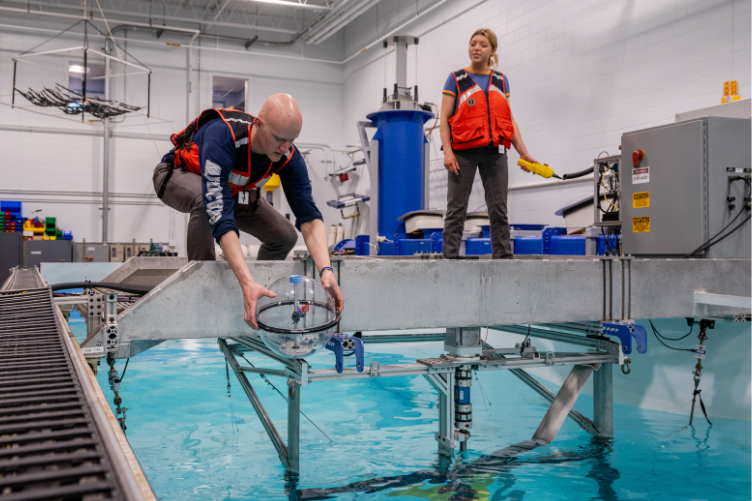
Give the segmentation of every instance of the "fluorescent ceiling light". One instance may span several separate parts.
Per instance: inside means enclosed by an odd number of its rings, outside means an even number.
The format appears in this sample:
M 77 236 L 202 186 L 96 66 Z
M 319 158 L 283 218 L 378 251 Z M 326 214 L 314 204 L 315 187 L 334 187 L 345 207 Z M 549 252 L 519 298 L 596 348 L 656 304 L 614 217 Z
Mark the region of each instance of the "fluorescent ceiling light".
M 279 0 L 250 0 L 256 2 L 275 4 L 281 6 L 303 8 L 314 10 L 329 10 L 329 7 L 325 5 L 321 5 L 302 3 L 297 2 L 293 1 Z
M 69 72 L 72 73 L 84 73 L 84 67 L 82 66 L 73 64 L 69 66 Z M 90 69 L 91 68 L 87 68 L 87 74 Z

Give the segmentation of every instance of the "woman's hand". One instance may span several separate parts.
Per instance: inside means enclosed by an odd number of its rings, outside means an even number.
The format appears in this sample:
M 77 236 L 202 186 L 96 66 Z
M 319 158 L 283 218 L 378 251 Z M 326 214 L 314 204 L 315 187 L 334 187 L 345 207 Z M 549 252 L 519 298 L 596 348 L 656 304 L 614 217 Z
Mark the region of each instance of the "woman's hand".
M 444 165 L 446 169 L 450 172 L 454 173 L 455 175 L 459 175 L 459 166 L 456 158 L 452 151 L 444 151 Z
M 525 153 L 520 155 L 520 158 L 530 163 L 539 163 L 538 161 L 532 158 L 529 154 Z M 520 166 L 521 169 L 526 172 L 530 172 L 530 170 L 522 166 Z

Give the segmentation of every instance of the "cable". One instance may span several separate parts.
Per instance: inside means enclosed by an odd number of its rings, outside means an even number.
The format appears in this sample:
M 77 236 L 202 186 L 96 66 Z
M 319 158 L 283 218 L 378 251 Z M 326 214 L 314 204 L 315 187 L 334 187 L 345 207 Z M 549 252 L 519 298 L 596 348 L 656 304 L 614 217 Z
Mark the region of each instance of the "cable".
M 668 348 L 672 350 L 679 351 L 695 352 L 695 350 L 693 349 L 688 349 L 676 348 L 668 345 L 661 339 L 662 337 L 655 327 L 652 322 L 649 318 L 649 322 L 656 338 L 661 344 Z
M 590 168 L 580 171 L 572 173 L 565 174 L 561 175 L 563 180 L 574 179 L 579 178 L 594 172 L 594 167 L 590 167 Z
M 68 283 L 61 283 L 50 285 L 50 289 L 54 291 L 66 289 L 87 288 L 100 288 L 111 289 L 123 292 L 135 294 L 145 294 L 151 291 L 154 286 L 149 286 L 104 282 L 70 282 Z
M 128 358 L 125 365 L 124 369 L 120 377 L 120 378 L 121 383 L 123 379 L 127 369 L 129 361 L 129 358 Z
M 660 334 L 659 334 L 664 340 L 673 341 L 677 341 L 682 340 L 686 338 L 692 334 L 694 327 L 694 322 L 693 322 L 688 333 L 679 338 L 670 338 L 664 335 Z
M 287 402 L 289 402 L 288 398 L 284 396 L 280 390 L 276 388 L 273 383 L 269 381 L 265 374 L 259 374 L 260 377 L 270 386 Z M 304 413 L 300 410 L 300 414 L 304 416 L 312 425 L 326 437 L 329 441 L 333 443 L 333 440 L 320 428 Z M 242 353 L 241 356 L 251 367 L 255 367 Z
M 726 230 L 730 226 L 731 226 L 742 213 L 744 209 L 740 209 L 736 216 L 723 228 L 715 235 L 699 247 L 690 253 L 681 257 L 683 258 L 687 258 L 704 251 L 715 245 L 732 234 L 747 222 L 750 220 L 750 216 L 717 241 L 713 241 Z M 745 182 L 750 189 L 750 194 L 747 195 L 747 199 L 752 193 L 752 185 L 746 179 Z

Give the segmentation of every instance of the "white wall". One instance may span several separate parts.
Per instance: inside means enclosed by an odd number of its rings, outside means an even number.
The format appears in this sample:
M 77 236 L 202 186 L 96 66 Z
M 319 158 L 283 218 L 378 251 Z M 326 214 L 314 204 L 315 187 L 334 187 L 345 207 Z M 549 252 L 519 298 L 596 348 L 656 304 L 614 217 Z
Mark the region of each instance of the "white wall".
M 746 0 L 641 0 L 604 2 L 596 0 L 515 0 L 470 2 L 449 0 L 404 28 L 399 33 L 420 36 L 416 78 L 413 47 L 408 54 L 408 85 L 419 84 L 421 101 L 441 102 L 441 89 L 449 73 L 468 65 L 467 45 L 470 34 L 479 27 L 493 28 L 499 38 L 499 68 L 510 80 L 512 109 L 532 157 L 551 165 L 559 173 L 573 172 L 592 166 L 593 160 L 602 150 L 618 155 L 621 133 L 672 122 L 676 113 L 720 104 L 724 80 L 738 79 L 741 97 L 750 97 L 750 2 Z M 394 85 L 394 56 L 377 45 L 345 63 L 345 107 L 344 128 L 346 141 L 355 141 L 354 123 L 379 107 L 383 88 Z M 561 224 L 554 211 L 593 192 L 590 183 L 511 191 L 509 205 L 511 222 Z M 368 41 L 382 36 L 416 15 L 416 3 L 384 0 L 345 29 L 345 57 L 358 52 Z M 431 206 L 446 207 L 446 173 L 440 159 L 438 131 L 432 138 Z M 510 187 L 544 181 L 515 167 L 518 155 L 510 153 Z M 483 205 L 483 192 L 478 178 L 469 205 L 470 211 Z M 417 14 L 431 5 L 419 2 Z
M 60 110 L 35 108 L 18 94 L 15 102 L 30 109 L 10 109 L 13 64 L 11 57 L 31 48 L 70 25 L 73 21 L 25 18 L 5 19 L 0 31 L 0 132 L 3 157 L 0 167 L 0 200 L 22 200 L 24 216 L 29 217 L 34 210 L 42 209 L 45 216 L 55 216 L 60 226 L 73 232 L 74 240 L 101 241 L 102 137 L 71 135 L 76 132 L 102 134 L 101 123 L 80 123 L 80 117 L 66 117 Z M 171 147 L 168 136 L 186 126 L 186 36 L 165 33 L 158 42 L 152 32 L 130 32 L 118 34 L 124 48 L 153 71 L 151 90 L 151 119 L 133 115 L 113 127 L 115 136 L 111 140 L 110 181 L 111 202 L 109 240 L 113 242 L 137 240 L 173 243 L 184 256 L 186 218 L 161 204 L 154 195 L 151 179 L 153 168 Z M 248 112 L 255 113 L 266 96 L 278 92 L 288 92 L 298 100 L 305 119 L 299 143 L 322 143 L 338 149 L 342 144 L 342 94 L 341 35 L 324 44 L 304 49 L 307 60 L 300 57 L 300 48 L 273 49 L 278 56 L 270 57 L 270 49 L 259 45 L 247 52 L 241 47 L 227 47 L 200 40 L 201 48 L 193 50 L 189 117 L 194 118 L 199 111 L 211 106 L 211 79 L 214 74 L 247 78 L 249 82 Z M 51 87 L 57 82 L 67 84 L 67 63 L 82 58 L 80 51 L 44 58 L 43 64 L 53 66 L 57 72 L 19 64 L 18 85 L 19 89 Z M 326 206 L 325 201 L 337 197 L 324 175 L 323 152 L 313 150 L 308 160 L 316 198 L 328 224 L 340 221 L 339 212 Z M 112 79 L 112 97 L 130 104 L 145 106 L 147 101 L 145 76 Z M 61 37 L 39 48 L 46 50 L 81 46 L 82 35 Z M 20 126 L 54 129 L 53 133 L 24 132 L 9 130 Z M 283 213 L 291 212 L 280 189 L 274 204 Z M 90 36 L 91 47 L 99 51 L 104 39 Z M 251 236 L 242 238 L 243 243 L 258 243 Z M 166 42 L 181 43 L 182 47 L 167 46 Z M 113 67 L 113 73 L 120 73 L 122 69 Z M 326 57 L 338 62 L 327 64 Z M 130 134 L 139 138 L 121 137 Z

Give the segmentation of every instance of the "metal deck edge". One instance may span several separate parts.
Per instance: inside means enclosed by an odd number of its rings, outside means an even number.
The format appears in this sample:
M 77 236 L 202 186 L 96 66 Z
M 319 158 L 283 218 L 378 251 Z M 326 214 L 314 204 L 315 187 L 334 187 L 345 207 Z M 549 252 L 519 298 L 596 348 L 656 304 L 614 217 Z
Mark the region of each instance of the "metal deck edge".
M 82 390 L 90 409 L 91 414 L 101 435 L 112 464 L 125 495 L 126 499 L 137 501 L 157 501 L 157 497 L 154 492 L 107 401 L 98 382 L 85 361 L 85 357 L 66 321 L 59 306 L 54 306 L 56 320 L 65 335 L 62 336 L 79 380 Z

